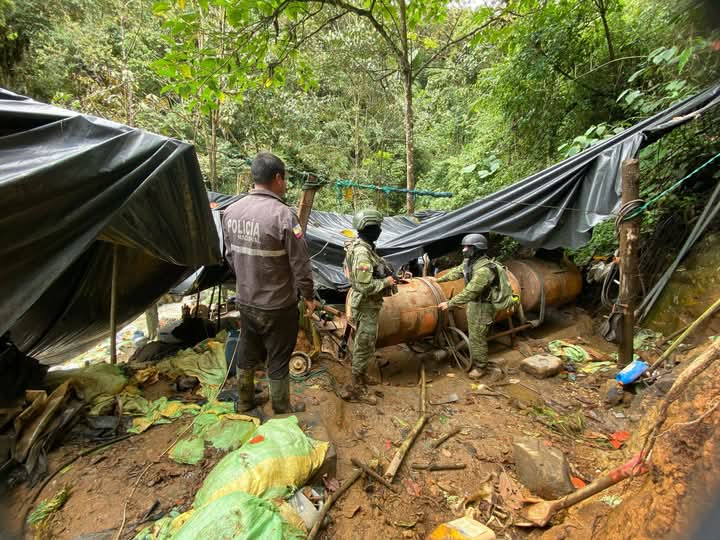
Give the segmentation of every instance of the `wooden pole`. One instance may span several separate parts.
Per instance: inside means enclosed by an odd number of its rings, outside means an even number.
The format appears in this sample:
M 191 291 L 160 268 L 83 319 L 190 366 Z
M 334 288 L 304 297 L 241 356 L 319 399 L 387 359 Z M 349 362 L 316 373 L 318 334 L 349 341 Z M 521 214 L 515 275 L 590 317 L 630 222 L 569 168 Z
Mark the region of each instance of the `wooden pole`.
M 314 540 L 317 536 L 323 524 L 326 515 L 335 503 L 364 473 L 363 468 L 353 473 L 353 475 L 343 483 L 341 487 L 332 494 L 324 504 L 316 521 L 308 535 L 306 540 Z
M 301 198 L 299 203 L 298 214 L 299 221 L 302 228 L 303 233 L 305 233 L 314 201 L 314 198 L 318 188 L 313 186 L 314 187 L 308 187 L 303 189 Z M 313 183 L 316 179 L 313 177 L 309 177 L 307 181 Z
M 112 259 L 111 295 L 110 300 L 110 354 L 111 364 L 116 364 L 117 362 L 116 340 L 117 328 L 116 312 L 117 304 L 117 252 L 118 248 L 117 244 L 113 244 Z
M 620 280 L 619 303 L 623 312 L 621 334 L 618 346 L 618 367 L 623 368 L 633 361 L 633 344 L 635 320 L 634 315 L 638 289 L 639 261 L 640 216 L 631 219 L 622 221 L 619 228 L 620 270 Z M 623 161 L 621 169 L 622 181 L 622 195 L 621 200 L 623 205 L 639 199 L 639 159 L 628 159 Z

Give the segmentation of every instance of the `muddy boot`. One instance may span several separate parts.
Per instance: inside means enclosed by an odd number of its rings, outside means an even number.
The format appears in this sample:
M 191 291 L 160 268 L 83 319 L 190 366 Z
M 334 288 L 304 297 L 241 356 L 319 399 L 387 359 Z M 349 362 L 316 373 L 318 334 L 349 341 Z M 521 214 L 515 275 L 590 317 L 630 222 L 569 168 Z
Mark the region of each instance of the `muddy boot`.
M 305 412 L 305 404 L 301 402 L 291 406 L 290 399 L 290 384 L 289 375 L 284 378 L 277 380 L 270 379 L 270 393 L 273 412 L 276 414 L 281 414 L 299 412 Z
M 256 406 L 255 397 L 254 370 L 242 369 L 237 370 L 238 389 L 237 412 L 248 412 Z
M 343 390 L 338 394 L 341 399 L 351 402 L 363 402 L 372 405 L 376 405 L 377 401 L 376 397 L 372 394 L 369 394 L 363 380 L 363 375 L 352 374 L 352 379 L 350 384 L 345 386 Z
M 380 384 L 380 382 L 366 373 L 365 373 L 360 376 L 361 378 L 362 384 L 364 387 L 369 386 L 376 386 Z

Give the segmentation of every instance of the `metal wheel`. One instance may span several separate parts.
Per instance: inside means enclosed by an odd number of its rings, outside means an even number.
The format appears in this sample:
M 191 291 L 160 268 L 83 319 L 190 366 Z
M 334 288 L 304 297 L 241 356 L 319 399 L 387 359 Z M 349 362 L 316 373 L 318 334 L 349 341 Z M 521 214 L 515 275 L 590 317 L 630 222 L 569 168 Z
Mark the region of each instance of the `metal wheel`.
M 310 356 L 303 352 L 299 351 L 296 351 L 292 353 L 289 364 L 289 370 L 292 377 L 303 377 L 309 374 L 312 366 L 312 362 Z
M 454 326 L 449 326 L 443 330 L 443 336 L 446 348 L 450 353 L 458 367 L 468 373 L 472 366 L 472 360 L 470 354 L 469 340 L 466 334 Z

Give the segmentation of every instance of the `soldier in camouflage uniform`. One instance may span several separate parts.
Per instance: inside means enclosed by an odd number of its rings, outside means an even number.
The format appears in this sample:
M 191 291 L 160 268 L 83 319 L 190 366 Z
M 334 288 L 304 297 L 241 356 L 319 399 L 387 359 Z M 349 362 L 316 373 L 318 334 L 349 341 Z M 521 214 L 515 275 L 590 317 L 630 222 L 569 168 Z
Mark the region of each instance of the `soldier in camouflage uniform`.
M 469 374 L 470 378 L 477 379 L 483 375 L 488 363 L 488 352 L 487 337 L 495 316 L 495 310 L 492 304 L 487 301 L 491 287 L 497 283 L 495 273 L 489 265 L 491 261 L 485 254 L 488 246 L 486 238 L 480 234 L 471 234 L 465 236 L 462 240 L 464 262 L 437 280 L 439 282 L 456 280 L 465 277 L 465 288 L 448 302 L 443 302 L 439 307 L 443 310 L 467 304 L 467 311 L 470 351 L 473 366 Z
M 355 327 L 352 355 L 352 382 L 341 392 L 340 397 L 345 400 L 359 400 L 374 403 L 374 397 L 366 395 L 367 373 L 368 364 L 374 357 L 378 326 L 378 318 L 383 302 L 383 291 L 397 283 L 392 276 L 379 277 L 376 270 L 384 261 L 375 251 L 375 243 L 381 232 L 382 216 L 378 210 L 366 209 L 354 214 L 353 225 L 359 236 L 347 246 L 344 269 L 352 288 L 350 299 L 351 319 Z

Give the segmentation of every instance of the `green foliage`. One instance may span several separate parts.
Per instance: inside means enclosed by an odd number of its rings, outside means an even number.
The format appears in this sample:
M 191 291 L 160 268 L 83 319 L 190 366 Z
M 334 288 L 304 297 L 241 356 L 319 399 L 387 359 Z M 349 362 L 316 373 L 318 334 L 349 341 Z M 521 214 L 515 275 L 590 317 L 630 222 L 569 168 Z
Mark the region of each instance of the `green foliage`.
M 322 173 L 325 177 L 404 188 L 407 172 L 404 121 L 404 74 L 410 73 L 414 113 L 414 157 L 417 189 L 454 192 L 453 199 L 418 198 L 418 207 L 452 210 L 495 192 L 609 137 L 715 81 L 719 66 L 718 33 L 707 29 L 699 2 L 653 0 L 507 0 L 502 12 L 483 6 L 475 8 L 439 0 L 406 3 L 407 33 L 400 31 L 400 3 L 387 0 L 290 1 L 196 0 L 60 0 L 52 4 L 35 0 L 0 0 L 0 83 L 20 93 L 194 142 L 209 187 L 233 194 L 250 186 L 245 159 L 264 149 L 278 153 L 293 169 Z M 641 154 L 642 196 L 651 197 L 717 150 L 718 126 L 712 116 L 670 135 Z M 403 212 L 405 196 L 354 189 L 348 192 L 330 188 L 319 191 L 315 204 L 321 209 L 347 212 L 372 204 L 388 214 Z M 643 216 L 644 233 L 671 214 L 681 215 L 689 224 L 704 200 L 703 178 L 666 198 Z M 612 223 L 596 226 L 591 243 L 572 254 L 579 263 L 614 251 L 616 244 Z M 289 201 L 294 203 L 301 192 L 297 183 L 290 186 Z

